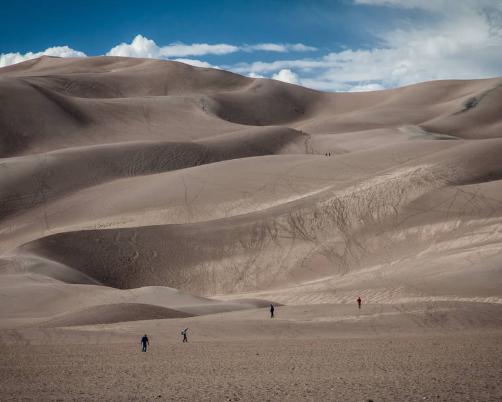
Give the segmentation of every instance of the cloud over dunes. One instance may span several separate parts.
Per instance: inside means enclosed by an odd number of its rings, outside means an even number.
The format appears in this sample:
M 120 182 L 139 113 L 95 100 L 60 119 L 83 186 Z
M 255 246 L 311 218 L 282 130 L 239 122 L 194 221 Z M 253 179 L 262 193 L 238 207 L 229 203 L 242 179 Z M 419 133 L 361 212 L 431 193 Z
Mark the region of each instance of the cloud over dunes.
M 260 51 L 267 52 L 303 52 L 316 50 L 316 48 L 299 43 L 295 44 L 286 44 L 268 43 L 238 46 L 224 43 L 217 44 L 197 43 L 190 44 L 178 43 L 174 43 L 163 46 L 159 46 L 152 40 L 147 38 L 142 35 L 137 35 L 131 43 L 122 43 L 112 48 L 107 54 L 111 56 L 145 57 L 154 58 L 165 58 L 195 56 L 212 55 L 224 55 L 234 53 L 241 51 L 250 52 Z
M 190 43 L 174 42 L 163 45 L 140 34 L 136 35 L 131 42 L 123 42 L 106 51 L 106 55 L 174 60 L 200 67 L 221 68 L 251 77 L 269 78 L 327 91 L 354 91 L 390 88 L 429 80 L 485 78 L 502 75 L 502 2 L 487 0 L 353 0 L 352 7 L 371 14 L 375 8 L 384 9 L 391 8 L 393 13 L 420 13 L 420 18 L 398 19 L 376 31 L 368 32 L 369 46 L 343 46 L 338 50 L 319 48 L 301 43 L 283 43 L 271 40 L 253 44 L 212 43 Z M 56 46 L 37 52 L 0 54 L 0 67 L 45 55 L 65 57 L 85 56 L 84 52 L 65 46 Z
M 290 52 L 303 52 L 314 51 L 319 50 L 312 46 L 308 46 L 300 43 L 294 44 L 288 44 L 266 43 L 261 44 L 244 46 L 242 49 L 245 51 L 258 51 L 277 52 L 281 53 Z
M 283 59 L 268 61 L 254 61 L 225 67 L 246 75 L 278 74 L 284 70 L 292 71 L 304 85 L 315 89 L 345 91 L 388 88 L 430 80 L 482 78 L 502 75 L 502 3 L 484 0 L 475 1 L 471 0 L 454 1 L 450 0 L 433 1 L 377 0 L 356 0 L 356 5 L 368 7 L 377 7 L 410 8 L 419 9 L 431 18 L 412 24 L 405 24 L 374 34 L 378 46 L 365 49 L 348 49 L 337 52 L 330 52 L 315 58 Z
M 219 69 L 220 67 L 211 64 L 205 61 L 200 60 L 196 59 L 184 58 L 178 58 L 172 60 L 175 61 L 191 65 L 196 67 L 209 68 L 215 68 Z
M 86 54 L 80 51 L 74 50 L 67 46 L 54 46 L 38 52 L 29 52 L 22 54 L 18 52 L 12 53 L 0 54 L 0 67 L 4 67 L 8 65 L 19 63 L 27 60 L 43 56 L 43 55 L 61 57 L 86 57 Z
M 272 79 L 288 83 L 300 85 L 300 80 L 297 74 L 293 72 L 289 69 L 282 69 L 277 73 L 272 76 Z
M 227 44 L 216 44 L 196 43 L 188 45 L 181 43 L 175 43 L 164 46 L 159 46 L 152 40 L 147 38 L 142 35 L 137 35 L 131 43 L 122 43 L 112 48 L 106 55 L 113 56 L 140 57 L 153 58 L 164 58 L 192 56 L 211 55 L 222 55 L 232 53 L 239 51 L 239 47 Z

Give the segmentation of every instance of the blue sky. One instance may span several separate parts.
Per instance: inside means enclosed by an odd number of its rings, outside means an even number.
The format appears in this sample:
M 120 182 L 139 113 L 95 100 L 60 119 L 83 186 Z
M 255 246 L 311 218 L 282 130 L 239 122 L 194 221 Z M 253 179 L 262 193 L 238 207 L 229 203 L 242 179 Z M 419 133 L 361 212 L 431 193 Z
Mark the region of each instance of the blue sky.
M 92 1 L 20 0 L 1 4 L 0 45 L 0 67 L 45 54 L 60 56 L 76 56 L 117 55 L 135 57 L 149 57 L 183 61 L 194 65 L 222 68 L 250 76 L 272 78 L 323 90 L 348 91 L 381 89 L 434 79 L 502 77 L 502 0 L 384 0 L 296 1 L 292 0 L 246 1 L 126 1 Z

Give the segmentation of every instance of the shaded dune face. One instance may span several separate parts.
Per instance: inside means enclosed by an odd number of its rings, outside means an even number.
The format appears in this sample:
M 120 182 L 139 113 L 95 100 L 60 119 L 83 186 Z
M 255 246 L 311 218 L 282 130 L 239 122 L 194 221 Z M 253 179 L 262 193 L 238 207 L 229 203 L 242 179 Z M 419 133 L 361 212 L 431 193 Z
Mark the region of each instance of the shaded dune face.
M 45 256 L 74 267 L 103 283 L 117 288 L 132 288 L 151 285 L 163 285 L 205 295 L 262 289 L 289 284 L 299 284 L 302 280 L 344 274 L 372 264 L 385 262 L 389 253 L 394 253 L 401 258 L 410 257 L 432 245 L 439 233 L 426 234 L 426 229 L 416 234 L 407 234 L 405 240 L 391 238 L 399 233 L 407 233 L 407 220 L 414 217 L 416 212 L 404 210 L 412 202 L 418 202 L 423 195 L 446 188 L 463 188 L 466 184 L 484 182 L 488 174 L 502 174 L 502 165 L 498 156 L 502 150 L 502 141 L 491 142 L 490 149 L 477 156 L 486 158 L 484 167 L 473 174 L 459 162 L 453 171 L 450 165 L 438 162 L 452 154 L 461 158 L 462 154 L 473 156 L 473 147 L 461 146 L 453 152 L 449 150 L 441 152 L 435 158 L 424 157 L 420 166 L 403 166 L 401 170 L 357 182 L 339 189 L 330 188 L 306 197 L 271 208 L 232 217 L 189 224 L 162 225 L 104 230 L 90 230 L 53 235 L 25 245 L 27 251 Z M 455 221 L 457 235 L 464 235 L 462 225 L 457 223 L 458 219 L 467 219 L 484 212 L 465 206 L 458 211 L 449 209 L 441 218 Z M 329 261 L 328 267 L 307 266 L 313 255 L 321 255 Z M 379 252 L 386 243 L 394 244 L 396 250 L 386 250 L 386 256 Z M 426 219 L 429 211 L 423 211 L 422 218 Z M 497 207 L 497 202 L 493 202 L 492 207 Z
M 105 324 L 127 321 L 132 321 L 175 318 L 184 318 L 192 316 L 192 315 L 171 309 L 147 304 L 121 303 L 117 304 L 99 305 L 61 315 L 45 322 L 42 326 L 51 327 L 62 327 L 88 325 Z
M 36 207 L 48 201 L 57 199 L 80 189 L 108 182 L 117 179 L 165 172 L 187 168 L 225 160 L 261 155 L 269 155 L 279 153 L 287 146 L 293 152 L 305 153 L 308 136 L 302 132 L 285 127 L 262 127 L 247 129 L 209 139 L 190 142 L 170 142 L 166 141 L 130 142 L 69 148 L 40 154 L 6 159 L 2 164 L 4 174 L 0 178 L 3 196 L 1 205 L 0 218 L 4 218 L 18 211 Z M 43 190 L 37 191 L 43 185 Z
M 111 57 L 63 59 L 45 57 L 0 69 L 0 285 L 30 292 L 30 277 L 52 290 L 67 286 L 94 286 L 80 298 L 91 311 L 72 311 L 73 316 L 57 318 L 70 326 L 100 315 L 125 317 L 117 303 L 135 303 L 126 292 L 109 311 L 91 295 L 106 286 L 125 290 L 148 286 L 168 286 L 198 295 L 236 296 L 290 303 L 346 302 L 356 291 L 377 302 L 415 298 L 477 298 L 499 300 L 502 269 L 502 158 L 502 80 L 440 81 L 369 93 L 324 93 L 271 80 L 248 78 L 220 70 L 196 68 L 175 62 Z M 166 307 L 160 296 L 151 296 L 144 314 L 163 315 L 153 307 Z M 43 308 L 27 301 L 25 310 L 41 317 Z

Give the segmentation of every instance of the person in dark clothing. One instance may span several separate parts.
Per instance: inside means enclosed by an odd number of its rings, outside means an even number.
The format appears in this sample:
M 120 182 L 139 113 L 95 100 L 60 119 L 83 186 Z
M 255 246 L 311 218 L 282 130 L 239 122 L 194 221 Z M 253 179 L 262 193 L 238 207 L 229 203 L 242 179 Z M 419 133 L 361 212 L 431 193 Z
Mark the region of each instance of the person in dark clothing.
M 361 305 L 362 301 L 360 297 L 359 296 L 357 300 L 358 306 L 358 308 L 361 309 Z
M 183 336 L 183 340 L 182 341 L 183 343 L 187 343 L 188 342 L 187 335 L 188 328 L 186 328 L 181 331 L 181 335 Z
M 149 344 L 149 340 L 146 334 L 141 338 L 141 342 L 140 342 L 142 346 L 142 352 L 147 352 L 147 348 Z
M 275 308 L 274 308 L 273 304 L 270 304 L 270 318 L 274 318 L 274 312 Z

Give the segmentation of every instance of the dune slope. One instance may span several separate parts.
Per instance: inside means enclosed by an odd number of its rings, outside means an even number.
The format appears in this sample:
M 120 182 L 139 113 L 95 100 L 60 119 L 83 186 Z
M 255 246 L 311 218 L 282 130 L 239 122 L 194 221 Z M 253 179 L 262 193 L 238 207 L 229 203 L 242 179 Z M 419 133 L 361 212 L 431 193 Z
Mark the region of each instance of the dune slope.
M 23 305 L 13 310 L 0 309 L 5 325 L 74 325 L 168 317 L 172 314 L 198 315 L 262 305 L 264 300 L 293 304 L 351 302 L 356 293 L 375 303 L 452 300 L 502 303 L 502 114 L 502 79 L 429 82 L 391 90 L 362 93 L 324 93 L 271 80 L 250 78 L 219 70 L 198 68 L 175 62 L 111 57 L 76 59 L 40 58 L 0 69 L 0 289 L 0 302 L 23 299 Z M 205 298 L 183 302 L 188 294 L 228 300 L 224 303 Z M 241 299 L 257 299 L 253 304 L 232 302 Z M 166 286 L 183 292 L 162 291 Z

